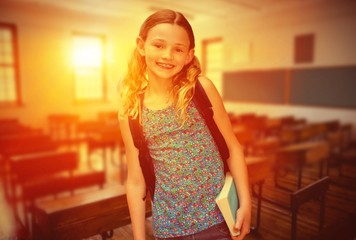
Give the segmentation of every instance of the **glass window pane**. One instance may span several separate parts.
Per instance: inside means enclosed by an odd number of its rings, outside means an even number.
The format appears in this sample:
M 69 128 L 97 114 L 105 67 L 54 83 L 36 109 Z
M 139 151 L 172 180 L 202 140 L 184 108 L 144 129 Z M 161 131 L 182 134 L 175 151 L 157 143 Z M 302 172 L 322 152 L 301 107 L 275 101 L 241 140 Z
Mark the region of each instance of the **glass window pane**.
M 13 54 L 13 49 L 12 42 L 10 41 L 5 41 L 3 45 L 3 51 L 4 53 Z
M 83 67 L 87 66 L 94 67 L 100 67 L 102 64 L 102 45 L 101 40 L 100 38 L 88 37 L 76 37 L 73 42 L 74 54 L 73 59 L 74 57 L 74 62 L 75 66 L 79 66 Z
M 11 42 L 12 40 L 12 31 L 9 29 L 3 29 L 2 34 L 2 38 L 4 41 L 8 41 Z
M 2 63 L 5 64 L 12 64 L 13 62 L 13 54 L 5 53 L 4 53 L 2 57 Z
M 7 87 L 8 101 L 15 101 L 16 99 L 16 89 L 15 82 L 9 79 L 6 81 L 8 82 Z
M 17 60 L 14 55 L 14 47 L 13 43 L 15 34 L 16 28 L 12 25 L 6 24 L 0 25 L 0 86 L 1 90 L 0 91 L 0 103 L 16 102 L 18 101 L 17 90 L 18 79 L 16 78 L 15 69 L 16 64 Z
M 1 85 L 3 80 L 5 80 L 5 73 L 6 71 L 4 67 L 0 67 L 0 87 Z
M 16 82 L 15 75 L 15 69 L 12 67 L 5 67 L 3 73 L 4 71 L 4 74 L 6 78 L 6 79 L 10 80 L 14 82 Z
M 5 88 L 3 88 L 0 84 L 0 102 L 2 102 L 6 100 L 5 93 Z
M 75 76 L 75 96 L 77 100 L 98 100 L 103 99 L 104 95 L 103 94 L 103 71 L 102 66 L 103 58 L 103 42 L 101 37 L 81 35 L 76 35 L 73 39 L 73 60 Z

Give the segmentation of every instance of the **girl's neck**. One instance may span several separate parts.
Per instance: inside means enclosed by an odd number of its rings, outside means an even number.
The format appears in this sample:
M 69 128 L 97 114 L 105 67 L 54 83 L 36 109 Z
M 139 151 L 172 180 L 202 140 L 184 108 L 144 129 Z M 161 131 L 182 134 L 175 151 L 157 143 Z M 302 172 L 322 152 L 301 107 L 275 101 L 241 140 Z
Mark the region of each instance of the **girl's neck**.
M 151 78 L 148 74 L 148 81 L 147 90 L 150 94 L 159 95 L 167 95 L 167 93 L 169 93 L 172 87 L 172 81 L 168 79 L 163 79 L 152 77 Z
M 166 107 L 172 103 L 172 94 L 171 96 L 172 83 L 169 79 L 165 79 L 149 78 L 148 76 L 148 84 L 145 93 L 144 103 L 147 108 L 155 110 L 162 109 Z

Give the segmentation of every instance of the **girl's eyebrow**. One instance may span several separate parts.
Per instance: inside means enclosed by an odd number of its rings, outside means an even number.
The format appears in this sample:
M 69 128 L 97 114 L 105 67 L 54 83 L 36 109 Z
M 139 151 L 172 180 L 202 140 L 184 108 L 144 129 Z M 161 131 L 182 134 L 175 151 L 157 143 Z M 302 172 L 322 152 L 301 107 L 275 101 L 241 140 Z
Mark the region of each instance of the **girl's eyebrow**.
M 156 38 L 151 40 L 154 42 L 156 41 L 163 42 L 168 42 L 165 40 L 160 38 Z M 175 43 L 174 45 L 178 46 L 187 47 L 187 45 L 183 43 Z
M 163 39 L 159 38 L 156 38 L 152 39 L 152 41 L 166 41 Z
M 182 43 L 178 43 L 175 45 L 186 47 L 187 45 Z

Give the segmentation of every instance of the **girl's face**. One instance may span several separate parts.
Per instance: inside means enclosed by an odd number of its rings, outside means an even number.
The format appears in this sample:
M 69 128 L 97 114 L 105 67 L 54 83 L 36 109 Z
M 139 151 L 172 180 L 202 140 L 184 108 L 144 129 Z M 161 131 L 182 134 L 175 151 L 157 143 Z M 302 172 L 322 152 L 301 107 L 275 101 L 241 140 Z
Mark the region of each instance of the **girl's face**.
M 183 27 L 173 24 L 163 23 L 155 26 L 149 30 L 146 41 L 139 37 L 137 40 L 138 49 L 141 55 L 145 57 L 148 73 L 151 80 L 152 78 L 159 79 L 167 79 L 171 80 L 175 75 L 181 71 L 183 67 L 191 61 L 194 55 L 194 49 L 189 49 L 190 42 L 187 33 Z

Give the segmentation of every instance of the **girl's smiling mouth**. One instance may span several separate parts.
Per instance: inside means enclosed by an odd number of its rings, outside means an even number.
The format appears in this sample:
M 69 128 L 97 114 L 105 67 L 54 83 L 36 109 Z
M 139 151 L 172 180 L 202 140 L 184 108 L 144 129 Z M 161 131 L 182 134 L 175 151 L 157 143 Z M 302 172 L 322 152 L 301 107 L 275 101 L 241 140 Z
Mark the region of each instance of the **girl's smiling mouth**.
M 159 62 L 155 63 L 160 67 L 166 69 L 171 69 L 175 67 L 175 65 L 166 63 Z

